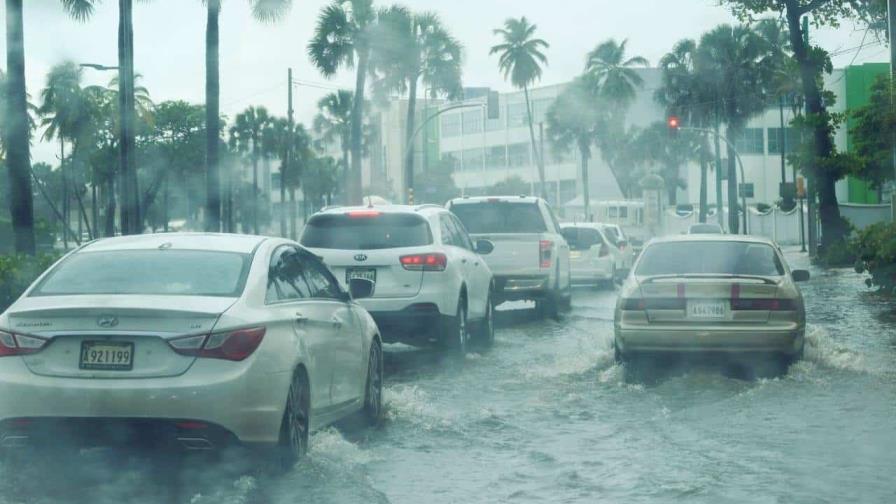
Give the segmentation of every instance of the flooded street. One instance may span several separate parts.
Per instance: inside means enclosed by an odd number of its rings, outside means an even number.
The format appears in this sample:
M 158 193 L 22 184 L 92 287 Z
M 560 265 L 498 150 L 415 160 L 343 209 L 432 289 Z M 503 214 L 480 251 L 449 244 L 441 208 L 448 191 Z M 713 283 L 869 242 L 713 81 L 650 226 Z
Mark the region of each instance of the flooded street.
M 891 305 L 867 293 L 858 276 L 849 270 L 813 271 L 813 280 L 803 286 L 810 326 L 805 360 L 795 365 L 785 377 L 746 380 L 720 369 L 697 367 L 668 369 L 646 384 L 631 380 L 612 360 L 612 315 L 615 291 L 576 290 L 572 310 L 560 321 L 532 321 L 529 311 L 502 311 L 495 349 L 483 355 L 470 355 L 462 362 L 449 362 L 433 352 L 396 347 L 387 349 L 387 422 L 380 430 L 355 433 L 329 429 L 313 436 L 310 457 L 284 477 L 255 476 L 210 464 L 176 476 L 179 501 L 192 503 L 295 502 L 334 503 L 363 502 L 419 503 L 499 502 L 893 502 L 896 497 L 892 476 L 896 463 L 896 336 Z M 142 468 L 83 453 L 73 466 L 47 472 L 47 467 L 4 467 L 4 480 L 0 502 L 131 502 L 163 502 L 162 492 L 173 483 Z M 792 267 L 807 266 L 803 255 L 789 253 Z

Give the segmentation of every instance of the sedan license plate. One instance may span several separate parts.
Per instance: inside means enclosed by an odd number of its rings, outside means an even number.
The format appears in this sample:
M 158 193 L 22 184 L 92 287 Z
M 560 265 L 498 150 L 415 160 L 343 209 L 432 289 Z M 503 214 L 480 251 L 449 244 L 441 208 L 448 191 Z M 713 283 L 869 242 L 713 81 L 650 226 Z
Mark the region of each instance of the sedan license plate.
M 362 279 L 372 281 L 375 285 L 376 281 L 376 269 L 368 268 L 360 269 L 362 268 L 355 268 L 346 270 L 346 284 L 348 284 L 351 279 Z
M 697 319 L 725 319 L 727 312 L 727 302 L 722 300 L 697 300 L 697 301 L 687 301 L 687 314 L 688 318 Z
M 85 341 L 81 345 L 80 361 L 79 368 L 86 370 L 96 370 L 125 371 L 133 369 L 133 364 L 134 344 L 130 342 Z

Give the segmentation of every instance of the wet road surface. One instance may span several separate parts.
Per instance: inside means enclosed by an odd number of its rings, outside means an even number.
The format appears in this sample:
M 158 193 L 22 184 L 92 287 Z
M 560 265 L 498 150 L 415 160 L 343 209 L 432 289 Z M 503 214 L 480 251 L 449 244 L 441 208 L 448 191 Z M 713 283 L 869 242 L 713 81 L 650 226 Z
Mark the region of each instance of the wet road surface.
M 612 358 L 612 317 L 616 293 L 610 290 L 576 289 L 572 310 L 559 321 L 536 321 L 531 309 L 502 310 L 495 349 L 454 362 L 435 352 L 400 346 L 387 348 L 387 421 L 379 430 L 351 432 L 331 428 L 313 435 L 310 456 L 284 477 L 263 476 L 240 463 L 185 462 L 186 468 L 173 475 L 163 463 L 140 456 L 89 452 L 48 462 L 27 461 L 16 467 L 3 467 L 0 503 L 124 502 L 255 503 L 318 503 L 627 502 L 812 502 L 896 502 L 896 321 L 893 304 L 868 293 L 857 275 L 847 270 L 813 271 L 813 280 L 803 286 L 809 321 L 805 359 L 783 376 L 756 379 L 736 368 L 699 365 L 669 366 L 652 370 L 648 379 L 634 378 Z M 788 257 L 793 267 L 807 267 L 805 257 L 791 252 Z

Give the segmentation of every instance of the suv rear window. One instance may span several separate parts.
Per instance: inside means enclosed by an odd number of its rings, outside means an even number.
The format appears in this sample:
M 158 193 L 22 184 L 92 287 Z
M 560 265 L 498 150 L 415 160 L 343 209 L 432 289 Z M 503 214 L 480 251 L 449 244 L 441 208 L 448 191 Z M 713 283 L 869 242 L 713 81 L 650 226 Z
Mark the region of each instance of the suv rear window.
M 365 214 L 361 216 L 353 216 L 349 214 L 325 214 L 312 217 L 306 225 L 301 238 L 301 245 L 311 248 L 355 250 L 370 250 L 424 246 L 432 243 L 432 235 L 428 223 L 423 217 L 413 214 Z
M 701 274 L 780 276 L 784 274 L 785 270 L 775 250 L 769 245 L 758 243 L 727 241 L 702 241 L 691 241 L 658 243 L 647 247 L 638 263 L 635 274 L 639 276 Z
M 536 203 L 497 201 L 495 202 L 482 202 L 453 204 L 450 209 L 462 222 L 470 234 L 497 233 L 542 233 L 547 230 L 544 218 Z

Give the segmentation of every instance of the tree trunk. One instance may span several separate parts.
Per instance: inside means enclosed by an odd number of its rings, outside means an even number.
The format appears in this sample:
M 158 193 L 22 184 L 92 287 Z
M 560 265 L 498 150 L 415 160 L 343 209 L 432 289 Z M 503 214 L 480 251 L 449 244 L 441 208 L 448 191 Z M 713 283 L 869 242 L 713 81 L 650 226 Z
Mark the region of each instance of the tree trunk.
M 800 25 L 800 6 L 796 0 L 784 0 L 786 15 L 794 57 L 799 67 L 805 101 L 806 113 L 811 123 L 815 125 L 813 134 L 810 138 L 812 145 L 811 156 L 803 170 L 804 174 L 815 179 L 818 196 L 818 211 L 822 229 L 822 246 L 826 247 L 844 239 L 848 229 L 840 214 L 835 190 L 836 178 L 820 166 L 820 160 L 829 159 L 833 152 L 830 123 L 826 119 L 827 112 L 823 102 L 817 79 L 818 71 L 810 59 L 809 48 Z M 813 198 L 811 192 L 808 197 Z
M 122 234 L 139 234 L 142 229 L 142 221 L 140 216 L 139 201 L 135 156 L 136 152 L 135 133 L 136 126 L 135 117 L 134 86 L 133 19 L 132 12 L 133 0 L 119 0 L 119 20 L 118 49 L 119 71 L 119 100 L 121 127 L 121 138 L 119 142 L 119 156 L 121 176 L 121 195 L 120 222 Z
M 105 228 L 105 237 L 111 237 L 115 236 L 115 215 L 116 211 L 115 188 L 115 176 L 109 173 L 107 184 L 105 191 L 106 201 Z
M 547 200 L 545 177 L 543 159 L 539 150 L 537 147 L 536 142 L 532 113 L 528 90 L 528 87 L 524 86 L 524 95 L 526 103 L 528 121 L 531 143 L 538 171 L 540 186 L 539 196 L 543 199 Z M 483 129 L 485 126 L 483 123 Z
M 716 204 L 716 215 L 719 226 L 724 229 L 725 225 L 724 219 L 723 204 L 722 179 L 722 170 L 720 138 L 720 125 L 717 117 L 714 127 L 714 141 L 715 163 L 715 182 Z
M 676 175 L 675 180 L 671 181 L 666 180 L 666 186 L 668 201 L 670 206 L 677 206 L 677 178 L 678 180 L 677 171 L 675 171 Z
M 95 180 L 91 184 L 91 214 L 93 226 L 93 231 L 92 238 L 94 239 L 99 238 L 99 214 L 97 194 L 97 186 Z
M 68 192 L 68 179 L 66 171 L 64 141 L 63 137 L 60 134 L 60 171 L 62 199 L 62 220 L 64 221 L 63 230 L 63 248 L 68 251 L 69 234 L 68 232 L 70 220 L 69 203 L 70 200 Z
M 169 218 L 170 220 L 169 211 L 169 175 L 168 177 L 169 170 L 166 169 L 164 179 L 163 208 L 163 228 L 164 232 L 169 232 Z
M 699 205 L 699 223 L 707 223 L 707 207 L 708 163 L 704 152 L 700 156 L 700 182 Z M 704 141 L 704 146 L 707 147 Z
M 415 130 L 416 108 L 417 79 L 416 75 L 409 80 L 409 92 L 406 125 L 406 143 L 405 176 L 405 200 L 408 204 L 412 204 L 410 197 L 411 191 L 414 187 L 415 183 L 414 178 L 414 165 L 415 157 L 413 141 L 413 135 Z
M 369 48 L 362 48 L 358 57 L 356 72 L 356 84 L 351 113 L 351 168 L 347 204 L 361 205 L 362 201 L 362 164 L 364 97 L 369 60 Z
M 727 191 L 729 212 L 728 221 L 729 231 L 732 235 L 740 233 L 739 224 L 739 214 L 737 172 L 737 162 L 735 150 L 731 144 L 726 142 L 728 159 L 728 176 Z M 729 125 L 726 129 L 726 136 L 729 142 L 733 142 L 733 140 L 739 132 L 739 130 Z
M 342 183 L 343 203 L 348 205 L 350 197 L 350 193 L 349 189 L 350 185 L 350 140 L 348 140 L 343 142 L 342 179 Z
M 25 75 L 25 59 L 23 27 L 23 0 L 6 0 L 7 89 L 5 99 L 7 111 L 6 126 L 3 130 L 9 186 L 9 207 L 14 236 L 14 248 L 17 253 L 34 254 L 36 250 L 34 232 L 33 198 L 31 178 L 30 149 L 30 132 Z
M 584 217 L 586 222 L 592 222 L 592 218 L 590 210 L 590 191 L 588 167 L 588 163 L 590 156 L 590 145 L 586 145 L 580 142 L 581 168 L 581 173 L 583 189 L 583 201 Z
M 206 190 L 205 227 L 207 231 L 216 232 L 221 231 L 221 195 L 219 165 L 220 109 L 219 39 L 219 28 L 220 0 L 207 0 L 206 54 Z
M 295 202 L 295 194 L 296 190 L 294 188 L 290 190 L 290 200 L 289 204 L 290 222 L 290 239 L 295 240 L 297 239 L 297 208 Z

